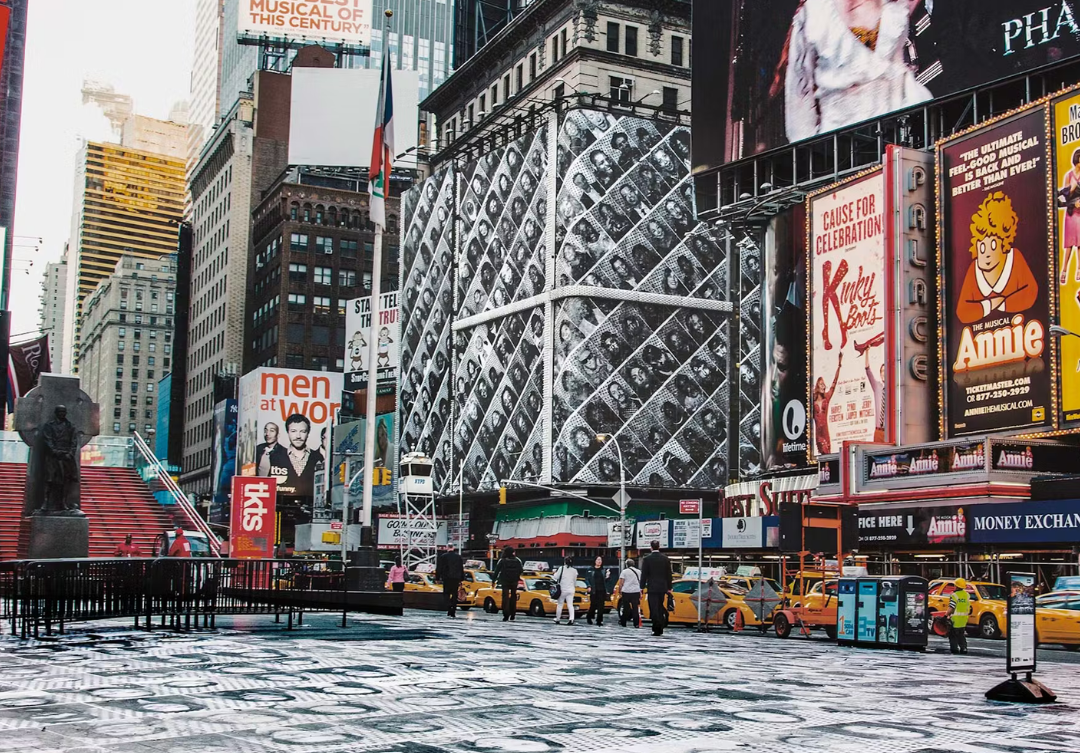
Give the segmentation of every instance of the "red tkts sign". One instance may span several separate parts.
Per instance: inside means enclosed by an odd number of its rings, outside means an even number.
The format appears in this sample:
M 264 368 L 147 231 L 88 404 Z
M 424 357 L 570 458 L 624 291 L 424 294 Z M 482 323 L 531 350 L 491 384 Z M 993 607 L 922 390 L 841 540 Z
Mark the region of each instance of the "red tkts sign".
M 235 558 L 272 558 L 275 542 L 275 522 L 277 483 L 275 478 L 233 476 L 230 526 L 231 556 Z
M 701 499 L 685 499 L 680 501 L 680 514 L 699 514 L 700 511 Z

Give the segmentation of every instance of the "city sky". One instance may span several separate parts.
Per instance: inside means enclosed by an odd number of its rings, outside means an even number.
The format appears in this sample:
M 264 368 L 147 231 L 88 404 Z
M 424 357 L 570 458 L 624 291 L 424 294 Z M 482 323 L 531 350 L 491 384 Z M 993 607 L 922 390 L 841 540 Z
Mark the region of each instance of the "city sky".
M 148 3 L 144 0 L 53 0 L 30 4 L 29 11 L 15 227 L 14 267 L 10 303 L 13 336 L 37 330 L 39 323 L 38 307 L 45 262 L 58 260 L 69 237 L 74 189 L 75 158 L 80 136 L 103 138 L 107 123 L 84 108 L 80 91 L 85 78 L 111 84 L 117 92 L 133 96 L 136 113 L 164 119 L 174 103 L 188 98 L 192 54 L 195 0 L 174 0 Z

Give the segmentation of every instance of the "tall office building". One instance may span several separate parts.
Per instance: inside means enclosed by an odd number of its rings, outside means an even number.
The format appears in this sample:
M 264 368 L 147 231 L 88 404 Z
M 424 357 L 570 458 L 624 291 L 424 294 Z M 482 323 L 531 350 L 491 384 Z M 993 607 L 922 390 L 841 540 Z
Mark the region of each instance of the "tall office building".
M 66 308 L 66 301 L 68 266 L 68 255 L 66 247 L 60 262 L 49 262 L 45 269 L 39 314 L 39 328 L 41 332 L 48 335 L 49 339 L 50 362 L 54 371 L 59 370 L 62 362 L 64 319 Z
M 14 230 L 14 218 L 20 135 L 24 63 L 26 38 L 28 0 L 8 0 L 5 4 L 11 8 L 0 74 L 0 174 L 0 226 L 7 229 L 5 244 L 3 278 L 5 287 L 10 284 Z
M 416 70 L 419 74 L 419 96 L 421 101 L 449 77 L 453 65 L 454 45 L 454 2 L 450 0 L 373 0 L 371 54 L 369 58 L 358 58 L 359 64 L 352 67 L 380 68 L 385 50 L 389 49 L 394 58 L 394 68 L 400 70 Z M 384 12 L 388 7 L 394 11 L 389 35 L 384 34 Z
M 194 51 L 190 81 L 189 100 L 188 161 L 193 167 L 203 146 L 212 134 L 212 130 L 218 119 L 220 84 L 219 75 L 222 47 L 222 22 L 223 0 L 196 0 L 195 19 Z
M 103 279 L 112 275 L 120 258 L 126 254 L 148 259 L 157 259 L 176 250 L 178 225 L 183 216 L 185 200 L 185 161 L 183 156 L 170 156 L 114 144 L 87 142 L 82 148 L 77 163 L 76 196 L 72 225 L 70 267 L 68 273 L 63 372 L 78 372 L 84 300 Z M 186 130 L 179 126 L 173 131 L 177 144 L 169 148 L 171 153 L 182 155 L 186 149 Z

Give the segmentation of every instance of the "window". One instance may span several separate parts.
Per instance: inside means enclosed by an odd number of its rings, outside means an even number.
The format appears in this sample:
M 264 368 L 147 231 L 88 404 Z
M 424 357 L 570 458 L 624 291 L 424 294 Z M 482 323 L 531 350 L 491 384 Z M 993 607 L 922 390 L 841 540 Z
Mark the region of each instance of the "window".
M 131 377 L 133 379 L 138 379 L 139 377 L 139 373 L 140 373 L 138 368 L 136 368 L 132 370 Z
M 625 33 L 625 54 L 629 56 L 638 56 L 638 31 L 637 27 L 630 26 L 626 26 Z
M 153 356 L 149 356 L 148 359 L 148 365 L 153 366 L 155 365 L 155 357 Z
M 607 24 L 607 51 L 619 53 L 620 31 L 619 23 L 609 22 Z
M 288 301 L 289 307 L 295 309 L 306 305 L 306 295 L 290 293 L 288 296 Z
M 139 383 L 137 382 L 132 382 L 130 386 L 131 388 L 131 393 L 135 393 L 138 392 L 139 388 Z
M 343 371 L 344 369 L 344 359 L 340 358 L 336 360 L 336 370 L 339 371 Z
M 371 288 L 372 282 L 372 276 L 371 272 L 365 271 L 362 276 L 363 283 L 363 287 L 368 290 L 372 289 Z
M 293 251 L 301 251 L 306 252 L 308 245 L 308 238 L 307 234 L 296 233 L 292 233 L 290 240 L 290 249 Z
M 147 349 L 151 352 L 155 352 L 156 350 L 156 343 L 151 342 L 153 343 L 149 343 L 149 348 Z M 167 344 L 165 347 L 167 352 L 169 347 Z M 138 348 L 135 349 L 138 350 Z
M 316 236 L 316 251 L 321 252 L 328 255 L 333 253 L 333 239 L 329 237 Z
M 357 285 L 357 275 L 355 270 L 339 270 L 339 286 L 347 286 L 351 287 Z
M 116 376 L 118 379 L 122 379 L 124 375 L 124 368 L 119 366 L 116 369 Z
M 311 363 L 313 369 L 325 371 L 328 369 L 328 358 L 324 356 L 313 356 Z
M 126 335 L 126 328 L 124 327 L 119 327 L 118 330 L 118 337 L 125 337 Z
M 348 299 L 342 299 L 338 298 L 338 315 L 347 315 Z
M 123 341 L 118 341 L 117 345 L 117 349 L 120 351 L 124 351 L 125 347 L 125 342 Z
M 148 370 L 147 373 L 147 378 L 152 380 L 155 378 L 155 374 L 154 370 Z
M 673 112 L 677 110 L 678 104 L 678 97 L 679 91 L 677 88 L 664 86 L 662 91 L 663 97 L 663 101 L 662 106 L 664 110 Z
M 120 418 L 122 410 L 120 407 L 115 407 L 113 413 L 113 417 L 117 419 Z
M 115 421 L 117 422 L 114 422 L 113 427 L 114 434 L 119 434 L 121 430 L 121 425 L 119 421 Z
M 145 399 L 145 404 L 148 405 L 153 405 L 153 397 L 149 396 L 148 395 Z
M 354 258 L 357 256 L 358 248 L 358 241 L 354 240 L 341 240 L 339 243 L 340 252 L 343 257 L 350 258 Z
M 684 64 L 684 41 L 681 36 L 673 35 L 671 39 L 671 65 L 682 67 Z
M 331 267 L 320 267 L 318 266 L 313 268 L 314 278 L 315 284 L 332 285 L 333 271 Z
M 314 313 L 323 314 L 329 313 L 330 309 L 330 297 L 314 296 L 313 301 Z
M 486 94 L 481 94 L 478 101 L 478 106 L 479 112 L 481 119 L 484 115 L 486 110 Z
M 307 277 L 307 267 L 305 264 L 291 263 L 289 265 L 289 279 L 295 281 L 306 281 Z
M 534 52 L 529 59 L 529 66 L 530 82 L 536 80 L 537 70 L 537 57 Z
M 557 100 L 561 100 L 565 95 L 565 89 L 564 85 L 560 83 L 554 89 L 553 95 L 553 99 Z
M 122 395 L 118 392 L 117 391 L 114 395 L 114 405 L 118 405 L 117 406 L 121 405 L 122 401 Z
M 516 85 L 515 93 L 520 93 L 524 85 L 523 76 L 524 69 L 523 68 L 523 64 L 519 64 L 516 69 L 515 75 L 515 79 Z
M 613 101 L 624 104 L 630 104 L 632 101 L 632 89 L 633 83 L 631 79 L 612 76 L 610 79 L 610 97 Z
M 128 425 L 128 431 L 131 432 L 135 432 L 136 430 L 136 426 L 135 422 L 130 422 Z
M 152 383 L 147 383 L 146 388 L 146 392 L 149 393 L 153 393 L 154 391 L 154 384 Z
M 124 362 L 124 358 L 125 358 L 124 354 L 117 354 L 116 361 L 117 365 L 122 365 Z
M 561 56 L 564 57 L 566 56 L 568 48 L 568 33 L 567 28 L 563 28 L 560 35 L 561 37 Z
M 553 65 L 557 63 L 559 58 L 559 40 L 558 33 L 552 36 L 551 45 L 551 64 Z
M 498 102 L 498 83 L 497 83 L 491 87 L 491 103 L 493 108 Z
M 286 367 L 291 368 L 304 368 L 304 363 L 302 354 L 288 353 L 286 356 Z
M 469 128 L 472 128 L 475 124 L 474 106 L 471 102 L 467 108 L 467 116 L 466 118 Z

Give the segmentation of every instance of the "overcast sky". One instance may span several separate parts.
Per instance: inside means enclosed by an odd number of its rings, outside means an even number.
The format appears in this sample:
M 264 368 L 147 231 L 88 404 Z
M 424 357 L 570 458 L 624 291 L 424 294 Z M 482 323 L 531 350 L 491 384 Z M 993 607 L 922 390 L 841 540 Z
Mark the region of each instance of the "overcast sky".
M 92 116 L 82 106 L 80 89 L 85 78 L 112 84 L 117 92 L 132 95 L 137 113 L 165 119 L 174 103 L 188 98 L 194 24 L 194 0 L 45 0 L 29 3 L 29 12 L 15 228 L 15 259 L 10 302 L 13 335 L 37 329 L 41 276 L 46 262 L 59 259 L 70 232 L 75 163 L 80 134 L 101 139 L 103 119 Z

